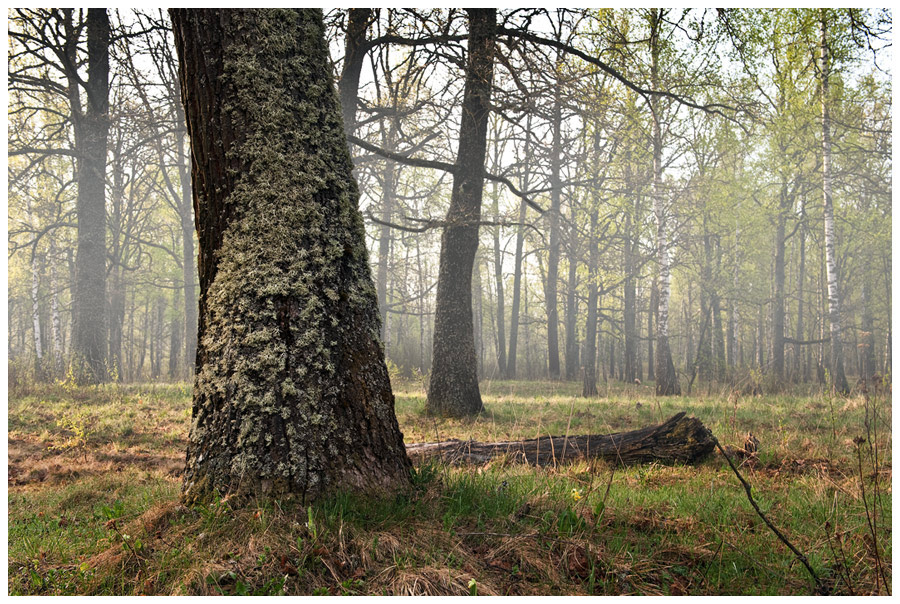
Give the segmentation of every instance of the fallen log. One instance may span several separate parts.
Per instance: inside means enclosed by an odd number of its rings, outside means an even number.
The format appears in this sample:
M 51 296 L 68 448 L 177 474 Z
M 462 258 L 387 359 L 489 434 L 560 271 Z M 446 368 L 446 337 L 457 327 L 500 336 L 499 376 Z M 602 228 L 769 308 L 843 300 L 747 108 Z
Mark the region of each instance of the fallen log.
M 601 458 L 614 465 L 629 465 L 656 462 L 668 464 L 699 462 L 714 450 L 716 441 L 709 430 L 697 419 L 680 412 L 662 424 L 632 431 L 603 435 L 549 436 L 516 441 L 485 442 L 453 440 L 430 443 L 406 444 L 407 453 L 414 462 L 438 458 L 451 464 L 482 464 L 496 457 L 507 456 L 514 461 L 539 466 L 545 466 L 578 459 Z

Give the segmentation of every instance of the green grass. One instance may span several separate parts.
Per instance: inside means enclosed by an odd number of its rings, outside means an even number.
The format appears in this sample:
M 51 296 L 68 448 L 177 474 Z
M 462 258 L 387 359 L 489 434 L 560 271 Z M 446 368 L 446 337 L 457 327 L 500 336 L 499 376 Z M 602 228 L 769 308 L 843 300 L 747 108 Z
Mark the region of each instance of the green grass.
M 190 389 L 182 384 L 74 389 L 52 385 L 9 400 L 9 594 L 473 594 L 625 594 L 762 595 L 813 593 L 811 577 L 755 514 L 735 476 L 718 454 L 696 466 L 647 465 L 622 469 L 588 461 L 539 469 L 497 461 L 482 467 L 418 466 L 410 490 L 379 500 L 345 494 L 307 506 L 263 499 L 238 508 L 224 500 L 191 510 L 178 505 L 181 468 L 189 423 Z M 497 440 L 564 434 L 609 433 L 658 423 L 682 409 L 701 419 L 724 444 L 740 445 L 749 430 L 761 440 L 759 461 L 741 468 L 762 510 L 809 559 L 811 566 L 836 593 L 887 593 L 877 575 L 874 548 L 861 495 L 855 436 L 869 436 L 864 420 L 878 427 L 878 500 L 869 440 L 861 445 L 869 515 L 876 506 L 878 553 L 889 570 L 891 501 L 890 399 L 834 399 L 803 392 L 767 397 L 740 397 L 718 392 L 656 400 L 648 386 L 614 385 L 595 399 L 580 399 L 577 383 L 493 381 L 481 384 L 487 412 L 475 420 L 446 420 L 425 416 L 422 385 L 395 384 L 397 415 L 408 443 L 450 438 Z

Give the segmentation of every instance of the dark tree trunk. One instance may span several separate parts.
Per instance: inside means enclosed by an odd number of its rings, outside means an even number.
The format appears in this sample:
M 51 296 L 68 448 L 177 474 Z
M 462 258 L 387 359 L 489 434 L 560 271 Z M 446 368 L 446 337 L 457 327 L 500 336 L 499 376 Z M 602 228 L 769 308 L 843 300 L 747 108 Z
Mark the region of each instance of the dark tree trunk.
M 366 35 L 372 11 L 370 8 L 355 8 L 348 11 L 347 31 L 345 41 L 345 56 L 341 74 L 338 84 L 339 95 L 342 109 L 342 116 L 346 135 L 353 135 L 355 130 L 359 80 L 365 54 Z
M 109 56 L 110 24 L 106 9 L 89 9 L 87 16 L 87 38 L 88 42 L 87 81 L 83 84 L 87 94 L 87 108 L 81 113 L 79 101 L 73 101 L 73 120 L 77 153 L 77 176 L 78 188 L 76 205 L 77 233 L 76 271 L 73 298 L 73 360 L 79 380 L 88 383 L 97 383 L 107 380 L 106 277 L 106 224 L 105 181 L 107 146 L 109 130 Z M 71 81 L 70 89 L 77 98 L 79 93 L 77 83 Z
M 662 424 L 632 431 L 603 435 L 564 436 L 544 437 L 526 440 L 483 443 L 471 441 L 453 441 L 413 444 L 407 446 L 408 455 L 417 461 L 438 457 L 446 462 L 458 464 L 469 463 L 481 464 L 497 457 L 506 456 L 514 460 L 537 466 L 549 466 L 569 461 L 591 458 L 601 458 L 614 465 L 628 465 L 655 462 L 669 464 L 691 464 L 703 460 L 715 449 L 715 439 L 701 421 L 680 412 Z
M 496 25 L 496 9 L 469 9 L 469 30 L 466 78 L 460 128 L 459 146 L 450 204 L 442 237 L 436 301 L 432 367 L 426 406 L 429 413 L 450 416 L 466 416 L 480 413 L 483 409 L 477 378 L 477 365 L 472 316 L 472 274 L 478 243 L 478 235 L 483 189 L 487 128 L 493 75 L 494 33 Z
M 199 234 L 200 322 L 192 420 L 182 498 L 191 503 L 216 493 L 298 497 L 305 501 L 344 490 L 377 491 L 407 484 L 409 463 L 394 412 L 394 401 L 378 335 L 378 315 L 352 167 L 330 71 L 321 12 L 309 9 L 199 10 L 172 9 L 171 13 L 180 63 L 183 96 L 192 146 L 194 199 Z

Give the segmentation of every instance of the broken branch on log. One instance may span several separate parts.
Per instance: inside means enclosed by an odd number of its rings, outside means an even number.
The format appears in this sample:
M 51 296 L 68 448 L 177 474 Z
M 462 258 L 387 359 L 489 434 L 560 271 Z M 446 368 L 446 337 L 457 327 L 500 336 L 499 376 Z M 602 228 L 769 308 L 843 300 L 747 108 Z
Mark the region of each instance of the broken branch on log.
M 716 442 L 710 431 L 697 419 L 680 412 L 662 424 L 631 431 L 606 435 L 550 436 L 517 441 L 483 442 L 453 440 L 431 443 L 407 444 L 407 453 L 413 460 L 438 458 L 448 463 L 461 464 L 475 464 L 484 463 L 496 457 L 507 456 L 531 465 L 546 466 L 577 459 L 601 458 L 614 465 L 628 465 L 652 462 L 671 463 L 696 463 L 713 452 Z

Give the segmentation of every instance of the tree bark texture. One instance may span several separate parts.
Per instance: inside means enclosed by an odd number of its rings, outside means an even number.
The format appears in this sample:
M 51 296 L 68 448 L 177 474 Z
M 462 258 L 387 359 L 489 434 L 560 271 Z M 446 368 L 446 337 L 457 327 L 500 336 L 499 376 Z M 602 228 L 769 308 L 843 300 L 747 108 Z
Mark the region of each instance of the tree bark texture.
M 109 128 L 109 56 L 110 24 L 106 9 L 89 9 L 87 16 L 87 80 L 83 84 L 86 92 L 87 106 L 82 112 L 79 97 L 79 83 L 69 81 L 70 95 L 74 95 L 72 109 L 77 157 L 77 247 L 75 263 L 76 272 L 73 297 L 73 360 L 79 380 L 88 383 L 98 383 L 106 380 L 107 335 L 106 330 L 106 227 L 105 179 L 107 147 Z M 69 79 L 78 80 L 77 75 L 73 74 Z
M 192 419 L 182 497 L 192 503 L 216 493 L 296 497 L 306 501 L 340 490 L 377 491 L 407 484 L 409 469 L 378 333 L 378 316 L 356 187 L 328 59 L 321 11 L 307 9 L 197 10 L 173 9 L 171 13 L 180 63 L 182 91 L 192 148 L 193 189 L 199 240 L 200 324 Z
M 600 458 L 614 465 L 629 465 L 656 462 L 668 464 L 690 464 L 700 462 L 715 449 L 714 437 L 701 421 L 680 412 L 662 424 L 632 431 L 605 435 L 551 436 L 519 441 L 506 441 L 486 443 L 454 440 L 434 443 L 407 444 L 407 452 L 414 461 L 438 458 L 447 463 L 462 464 L 480 464 L 502 456 L 531 465 L 548 466 L 579 459 Z
M 820 9 L 821 63 L 822 124 L 823 164 L 823 190 L 824 226 L 828 306 L 828 315 L 830 323 L 831 355 L 831 384 L 834 389 L 843 393 L 850 392 L 844 371 L 841 330 L 840 301 L 836 263 L 834 211 L 832 198 L 831 167 L 831 130 L 829 87 L 830 68 L 829 64 L 827 26 L 827 9 Z
M 429 413 L 447 416 L 466 416 L 480 413 L 483 409 L 477 378 L 477 366 L 472 311 L 472 275 L 477 247 L 483 188 L 487 130 L 494 65 L 494 32 L 496 25 L 496 9 L 469 9 L 468 53 L 458 152 L 450 204 L 442 237 L 436 299 L 432 365 L 426 407 Z

